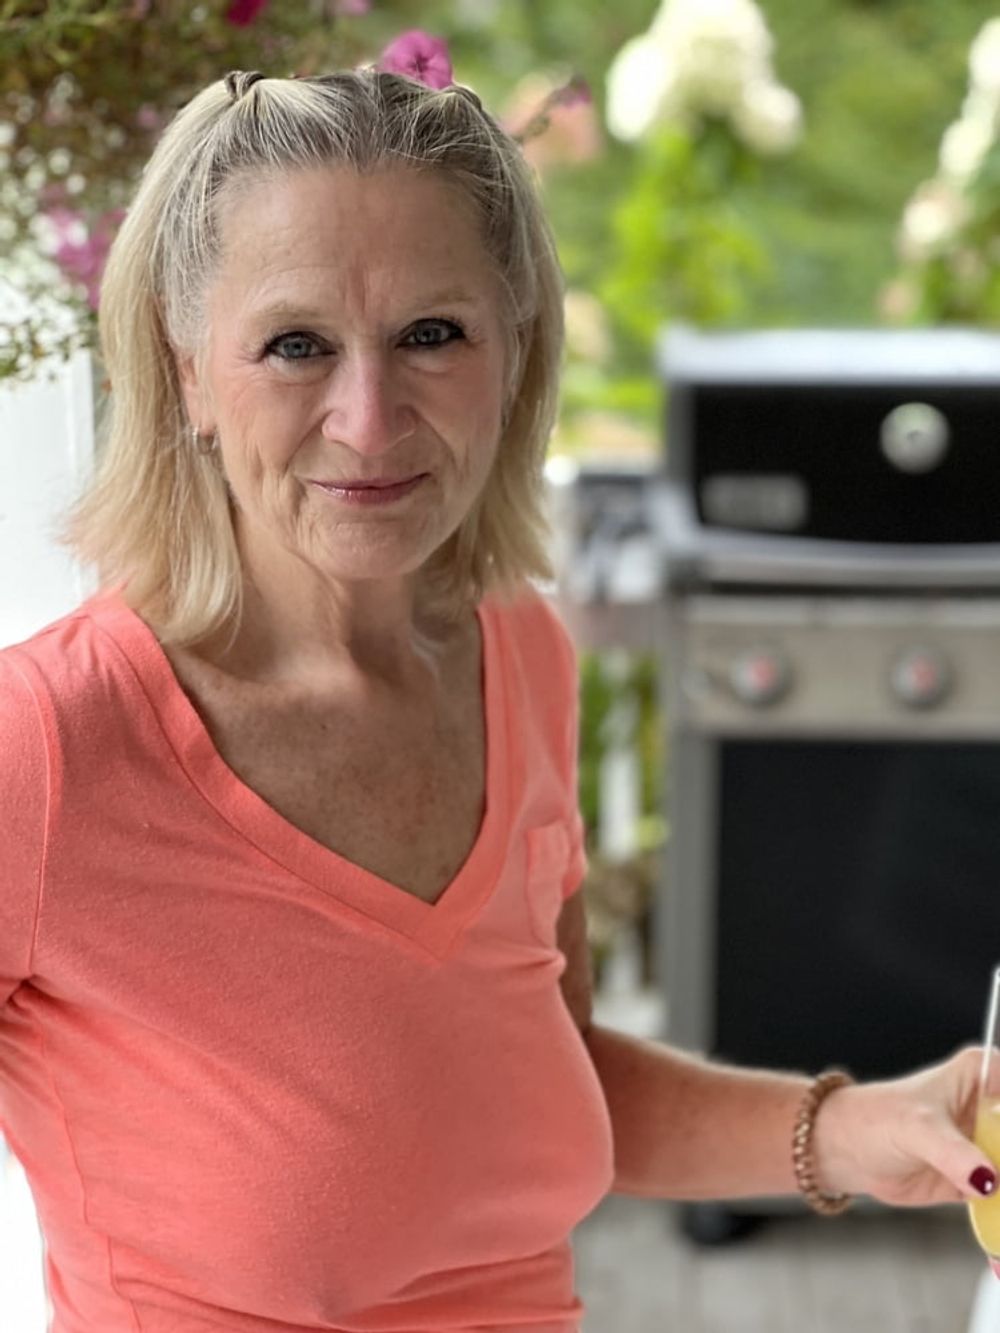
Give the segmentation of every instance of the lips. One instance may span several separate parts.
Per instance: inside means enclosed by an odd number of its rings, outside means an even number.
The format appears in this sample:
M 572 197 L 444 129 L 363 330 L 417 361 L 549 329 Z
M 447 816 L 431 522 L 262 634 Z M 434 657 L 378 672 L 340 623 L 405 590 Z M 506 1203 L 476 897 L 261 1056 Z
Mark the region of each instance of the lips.
M 430 474 L 420 473 L 407 476 L 372 479 L 354 479 L 339 481 L 311 481 L 313 485 L 331 497 L 341 502 L 356 505 L 376 505 L 389 504 L 410 494 Z
M 347 479 L 343 480 L 315 481 L 314 484 L 330 489 L 341 490 L 365 490 L 369 489 L 378 490 L 401 486 L 418 479 L 427 474 L 411 474 L 404 476 L 361 480 Z

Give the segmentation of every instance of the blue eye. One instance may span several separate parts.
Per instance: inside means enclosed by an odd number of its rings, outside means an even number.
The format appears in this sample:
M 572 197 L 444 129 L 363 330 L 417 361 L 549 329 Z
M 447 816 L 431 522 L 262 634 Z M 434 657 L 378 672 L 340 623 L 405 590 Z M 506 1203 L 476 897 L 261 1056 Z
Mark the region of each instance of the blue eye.
M 419 322 L 410 332 L 408 336 L 411 345 L 420 348 L 437 348 L 464 337 L 464 329 L 454 321 L 442 319 L 427 319 Z
M 287 362 L 309 360 L 323 354 L 323 350 L 312 336 L 302 333 L 292 332 L 280 336 L 272 341 L 267 348 L 267 353 Z

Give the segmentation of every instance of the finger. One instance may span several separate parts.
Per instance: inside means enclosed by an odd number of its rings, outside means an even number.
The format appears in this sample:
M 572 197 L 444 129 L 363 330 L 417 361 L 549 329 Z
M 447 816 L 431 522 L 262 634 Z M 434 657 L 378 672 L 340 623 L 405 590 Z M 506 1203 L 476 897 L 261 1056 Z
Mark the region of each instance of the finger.
M 912 1130 L 911 1150 L 950 1183 L 963 1199 L 972 1200 L 994 1196 L 998 1190 L 998 1173 L 996 1164 L 973 1143 L 961 1133 L 951 1121 L 943 1116 L 934 1116 L 918 1123 Z

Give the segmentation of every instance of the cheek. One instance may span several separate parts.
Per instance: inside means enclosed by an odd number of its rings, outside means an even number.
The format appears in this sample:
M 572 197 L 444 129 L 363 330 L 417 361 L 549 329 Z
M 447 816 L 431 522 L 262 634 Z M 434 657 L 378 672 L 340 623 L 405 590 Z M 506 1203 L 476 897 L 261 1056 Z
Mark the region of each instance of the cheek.
M 300 387 L 297 392 L 290 392 L 286 386 L 264 383 L 260 377 L 251 374 L 231 383 L 224 410 L 220 411 L 220 423 L 233 461 L 244 471 L 256 475 L 287 466 L 300 446 L 305 422 L 309 419 L 310 403 Z
M 474 373 L 463 377 L 454 390 L 456 416 L 466 423 L 467 430 L 474 442 L 486 447 L 493 444 L 500 431 L 504 396 L 503 367 L 497 363 L 488 363 Z
M 461 433 L 453 436 L 457 446 L 454 450 L 458 473 L 464 478 L 467 485 L 477 488 L 483 483 L 491 470 L 497 453 L 501 428 L 499 399 L 495 406 L 480 397 L 469 404 L 469 409 L 463 416 Z

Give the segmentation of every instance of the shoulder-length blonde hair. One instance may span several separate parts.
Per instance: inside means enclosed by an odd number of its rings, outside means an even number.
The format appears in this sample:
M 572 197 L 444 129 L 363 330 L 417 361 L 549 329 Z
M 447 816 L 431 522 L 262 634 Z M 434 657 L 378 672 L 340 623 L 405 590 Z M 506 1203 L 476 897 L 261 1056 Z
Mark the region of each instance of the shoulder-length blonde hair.
M 81 559 L 96 566 L 102 586 L 125 584 L 128 603 L 150 620 L 165 643 L 190 644 L 240 622 L 242 579 L 226 482 L 216 458 L 195 448 L 181 396 L 174 349 L 197 350 L 206 338 L 206 293 L 220 255 L 220 208 L 225 193 L 257 175 L 328 165 L 367 171 L 397 165 L 437 171 L 474 205 L 505 296 L 508 349 L 504 425 L 493 468 L 477 504 L 424 568 L 441 604 L 454 612 L 488 592 L 510 592 L 530 577 L 548 577 L 542 465 L 556 411 L 563 332 L 563 284 L 552 237 L 522 152 L 468 90 L 454 86 L 439 91 L 390 73 L 362 69 L 300 80 L 234 73 L 206 88 L 178 113 L 158 143 L 112 249 L 103 280 L 99 318 L 102 352 L 111 387 L 102 425 L 102 444 L 94 477 L 67 516 L 65 538 Z

